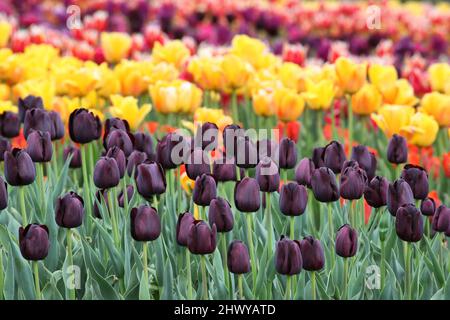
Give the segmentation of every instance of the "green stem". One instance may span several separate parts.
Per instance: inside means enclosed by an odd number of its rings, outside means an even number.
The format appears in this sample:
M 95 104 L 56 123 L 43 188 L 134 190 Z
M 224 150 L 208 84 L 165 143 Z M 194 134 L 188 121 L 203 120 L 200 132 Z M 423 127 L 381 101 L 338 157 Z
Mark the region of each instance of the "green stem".
M 189 300 L 192 300 L 193 298 L 192 291 L 192 283 L 191 266 L 191 262 L 189 249 L 186 248 L 186 258 L 187 270 L 187 274 L 188 280 L 187 278 L 188 285 L 188 289 L 187 296 Z
M 208 288 L 206 270 L 206 263 L 205 259 L 206 259 L 205 255 L 201 255 L 201 268 L 202 280 L 203 294 L 203 298 L 204 300 L 208 300 Z
M 33 270 L 34 276 L 35 288 L 35 292 L 36 300 L 42 300 L 40 288 L 39 276 L 38 261 L 32 261 Z
M 116 201 L 115 202 L 116 196 L 115 187 L 113 187 L 110 191 L 109 196 L 108 194 L 109 210 L 111 219 L 113 235 L 114 242 L 117 247 L 121 246 L 120 245 L 120 240 L 118 228 L 118 223 L 116 217 L 115 211 Z
M 19 194 L 20 208 L 22 219 L 22 225 L 24 228 L 28 224 L 27 213 L 26 215 L 25 197 L 25 186 L 19 186 Z
M 270 193 L 266 193 L 266 220 L 267 226 L 266 226 L 268 234 L 268 257 L 269 259 L 272 255 L 273 241 L 273 227 L 272 223 L 271 204 L 271 195 Z
M 256 285 L 256 277 L 257 275 L 255 255 L 253 240 L 252 233 L 252 223 L 253 217 L 251 213 L 247 213 L 246 215 L 247 225 L 247 234 L 250 252 L 252 279 L 253 277 L 253 289 L 255 289 Z
M 83 182 L 84 196 L 85 207 L 87 212 L 88 217 L 92 217 L 92 210 L 90 188 L 88 172 L 87 173 L 88 162 L 87 162 L 88 145 L 84 144 L 82 145 L 81 145 L 82 167 Z M 90 219 L 86 219 L 88 224 L 87 227 L 89 233 L 90 231 Z
M 348 299 L 348 270 L 349 258 L 344 258 L 344 278 L 343 295 L 343 299 L 346 300 Z
M 311 273 L 311 284 L 312 296 L 312 300 L 316 300 L 316 273 L 317 272 L 313 271 Z
M 404 244 L 405 264 L 405 299 L 407 300 L 411 300 L 411 251 L 409 243 L 405 241 Z
M 41 209 L 40 207 L 41 213 L 42 214 L 46 214 L 47 210 L 46 209 L 46 198 L 44 186 L 43 177 L 44 176 L 43 172 L 43 168 L 44 164 L 40 163 L 36 163 L 36 169 L 37 173 L 36 180 L 39 191 L 38 191 L 40 196 L 41 202 L 40 200 Z M 45 216 L 44 218 L 43 216 L 44 220 L 45 222 Z
M 68 267 L 72 267 L 73 265 L 73 261 L 72 242 L 72 231 L 69 227 L 67 230 L 66 240 L 67 242 L 67 251 L 68 263 Z M 75 300 L 75 290 L 74 288 L 70 288 L 69 291 L 69 299 L 71 300 Z
M 3 261 L 3 248 L 0 248 L 0 300 L 3 300 L 4 298 L 3 294 L 4 284 L 4 278 Z
M 124 208 L 124 216 L 127 217 L 128 215 L 128 204 L 129 198 L 128 200 L 127 184 L 125 176 L 122 181 L 123 183 L 123 190 Z
M 142 280 L 149 284 L 148 264 L 148 242 L 144 241 L 142 247 L 142 255 L 143 273 L 144 279 Z
M 285 296 L 285 300 L 291 300 L 291 276 L 288 275 L 287 277 L 286 284 Z
M 227 269 L 227 248 L 226 237 L 226 233 L 223 233 L 222 235 L 221 244 L 222 256 L 222 260 L 224 275 L 225 284 L 228 289 L 229 287 L 229 273 Z
M 385 289 L 384 288 L 385 279 L 386 275 L 385 276 L 386 270 L 386 265 L 385 260 L 386 254 L 385 241 L 383 240 L 381 240 L 381 273 L 380 278 L 381 286 L 381 290 Z
M 282 169 L 283 179 L 285 184 L 289 183 L 288 182 L 288 177 L 287 172 L 288 174 L 287 169 Z
M 328 208 L 328 220 L 329 236 L 331 241 L 333 241 L 334 228 L 332 216 L 332 203 L 330 202 L 327 204 Z
M 244 298 L 243 283 L 243 276 L 242 274 L 238 274 L 238 282 L 239 298 L 242 300 L 244 300 L 245 296 Z
M 295 216 L 291 216 L 290 219 L 290 239 L 292 240 L 294 239 L 295 227 Z

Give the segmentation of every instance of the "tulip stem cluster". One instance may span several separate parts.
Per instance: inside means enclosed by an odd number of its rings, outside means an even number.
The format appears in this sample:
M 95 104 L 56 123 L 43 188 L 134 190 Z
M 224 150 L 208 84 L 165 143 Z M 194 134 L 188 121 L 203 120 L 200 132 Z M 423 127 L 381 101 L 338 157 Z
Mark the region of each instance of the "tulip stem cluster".
M 41 294 L 39 278 L 39 270 L 38 261 L 33 261 L 32 264 L 34 276 L 35 286 L 35 290 L 36 300 L 40 300 L 42 299 Z
M 208 292 L 208 282 L 206 272 L 206 257 L 205 255 L 201 255 L 200 258 L 201 259 L 200 263 L 201 267 L 202 283 L 202 287 L 203 293 L 202 291 L 203 298 L 204 300 L 208 300 L 209 297 Z
M 22 219 L 22 226 L 25 227 L 28 223 L 26 211 L 25 200 L 25 186 L 20 186 L 18 189 L 19 194 L 20 208 Z

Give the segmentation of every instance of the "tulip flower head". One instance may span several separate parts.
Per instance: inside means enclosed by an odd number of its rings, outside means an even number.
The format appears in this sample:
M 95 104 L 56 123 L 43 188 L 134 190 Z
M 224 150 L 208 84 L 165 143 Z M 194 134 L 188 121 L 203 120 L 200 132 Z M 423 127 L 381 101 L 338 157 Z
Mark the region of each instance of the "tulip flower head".
M 231 273 L 238 274 L 244 274 L 250 272 L 251 268 L 249 254 L 247 246 L 243 242 L 238 240 L 234 240 L 228 247 L 227 262 L 228 268 Z
M 415 242 L 420 241 L 423 235 L 423 223 L 422 216 L 417 208 L 412 204 L 405 204 L 398 208 L 396 215 L 396 222 L 395 220 L 396 230 L 397 234 L 401 240 L 409 242 Z
M 344 258 L 352 257 L 356 254 L 358 246 L 358 236 L 357 231 L 347 224 L 345 224 L 337 231 L 336 240 L 335 244 L 336 254 Z
M 25 228 L 21 227 L 19 229 L 19 243 L 20 251 L 23 257 L 27 260 L 36 261 L 45 259 L 47 257 L 50 245 L 49 236 L 49 231 L 46 225 L 32 224 L 28 224 Z

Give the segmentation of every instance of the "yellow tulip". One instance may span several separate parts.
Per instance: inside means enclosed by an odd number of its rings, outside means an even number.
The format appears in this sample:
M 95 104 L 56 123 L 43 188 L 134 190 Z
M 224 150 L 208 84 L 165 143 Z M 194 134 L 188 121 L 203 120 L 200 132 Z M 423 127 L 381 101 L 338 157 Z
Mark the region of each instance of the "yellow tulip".
M 144 120 L 146 116 L 152 109 L 152 104 L 143 104 L 140 108 L 138 105 L 138 100 L 132 96 L 128 96 L 112 95 L 110 98 L 112 105 L 109 110 L 112 116 L 127 120 L 130 126 L 133 130 L 137 130 Z
M 12 31 L 12 26 L 9 22 L 4 20 L 0 20 L 0 47 L 6 47 L 9 41 Z
M 95 89 L 100 78 L 100 74 L 97 69 L 97 65 L 96 65 L 91 62 L 87 62 L 84 66 L 71 70 L 70 74 L 59 83 L 59 86 L 62 88 L 63 92 L 73 97 L 79 97 L 87 95 L 90 92 Z
M 387 137 L 390 137 L 394 134 L 399 134 L 402 128 L 408 125 L 415 111 L 413 107 L 408 106 L 392 105 L 384 105 L 379 109 L 377 113 L 372 113 L 371 117 L 375 122 L 380 129 L 384 132 Z
M 132 96 L 136 97 L 142 94 L 148 88 L 148 84 L 145 80 L 143 73 L 143 69 L 140 63 L 135 61 L 127 60 L 123 60 L 114 67 L 114 72 L 120 84 L 120 91 L 123 95 L 128 96 Z
M 158 42 L 156 42 L 153 48 L 152 54 L 152 58 L 155 63 L 165 62 L 174 65 L 179 71 L 183 68 L 188 59 L 190 55 L 190 51 L 189 50 L 184 43 L 179 40 L 174 40 L 162 45 Z
M 6 84 L 0 84 L 0 100 L 5 101 L 5 100 L 9 100 L 11 97 L 11 91 L 10 87 Z
M 258 39 L 252 38 L 246 35 L 236 35 L 232 40 L 230 52 L 235 55 L 239 57 L 252 64 L 256 69 L 256 64 L 268 50 L 266 46 L 262 41 Z
M 390 104 L 410 106 L 414 106 L 418 101 L 414 94 L 414 89 L 406 79 L 400 79 L 389 85 L 389 84 L 384 85 L 381 87 L 379 89 L 383 97 L 383 102 L 386 104 Z
M 352 96 L 351 105 L 352 109 L 355 114 L 364 115 L 368 115 L 378 110 L 382 103 L 382 96 L 373 84 L 365 84 L 361 89 Z
M 405 126 L 401 128 L 401 134 L 405 136 L 409 142 L 420 147 L 426 147 L 432 145 L 436 138 L 439 128 L 437 121 L 431 116 L 421 112 L 416 112 L 411 118 L 409 125 Z
M 101 32 L 101 47 L 106 60 L 111 63 L 117 63 L 126 58 L 128 55 L 131 48 L 132 42 L 131 38 L 128 34 L 119 32 Z
M 283 85 L 287 88 L 293 89 L 299 92 L 302 92 L 306 90 L 306 81 L 311 75 L 308 69 L 302 69 L 299 65 L 292 63 L 288 62 L 282 64 L 279 70 L 279 78 Z
M 241 89 L 245 86 L 250 78 L 252 71 L 251 65 L 241 58 L 235 55 L 229 54 L 224 56 L 221 62 L 221 69 L 223 74 L 224 80 L 223 86 L 222 90 L 229 93 L 230 92 Z
M 149 94 L 157 111 L 163 113 L 171 113 L 182 112 L 184 113 L 193 112 L 200 107 L 202 100 L 202 91 L 194 84 L 190 82 L 182 80 L 176 80 L 171 82 L 163 81 L 158 81 L 156 84 L 149 87 Z
M 366 77 L 367 69 L 366 64 L 359 64 L 355 63 L 349 59 L 344 57 L 340 57 L 336 60 L 335 65 L 337 80 L 337 84 L 344 92 L 352 94 L 359 90 L 366 82 Z
M 450 81 L 450 65 L 446 63 L 436 63 L 431 65 L 428 69 L 428 73 L 431 86 L 431 88 L 435 91 L 445 92 L 450 93 L 449 85 Z
M 206 122 L 210 122 L 216 124 L 219 130 L 223 130 L 226 126 L 232 124 L 233 122 L 232 118 L 224 113 L 223 109 L 200 108 L 198 108 L 194 114 L 194 131 L 197 126 L 198 125 Z
M 253 107 L 255 114 L 266 117 L 271 116 L 276 114 L 276 109 L 274 101 L 274 94 L 273 90 L 269 89 L 262 89 L 252 91 L 254 92 L 252 94 Z
M 443 127 L 450 126 L 450 96 L 448 95 L 442 94 L 438 92 L 434 92 L 426 94 L 422 97 L 421 103 L 419 111 L 427 114 L 432 115 L 439 124 L 439 125 Z
M 112 70 L 108 67 L 106 63 L 103 63 L 99 66 L 98 71 L 100 76 L 98 80 L 96 89 L 99 95 L 106 98 L 113 94 L 117 94 L 121 92 L 121 83 L 117 74 L 117 73 Z
M 14 105 L 13 105 L 11 101 L 0 101 L 0 115 L 4 113 L 5 112 L 12 112 L 17 113 L 18 111 L 18 107 Z
M 195 186 L 195 181 L 191 179 L 188 177 L 186 172 L 183 172 L 180 177 L 180 179 L 181 185 L 184 191 L 190 196 Z
M 50 78 L 45 78 L 43 79 L 32 79 L 22 82 L 18 84 L 13 87 L 13 95 L 16 100 L 19 98 L 24 98 L 29 95 L 39 96 L 43 99 L 44 108 L 48 110 L 52 110 L 53 106 L 53 101 L 56 94 L 56 88 L 54 80 Z
M 275 91 L 274 96 L 275 105 L 277 109 L 277 114 L 279 119 L 286 122 L 296 120 L 303 112 L 305 105 L 305 103 L 301 95 L 295 92 L 295 90 L 284 88 L 280 88 Z
M 199 86 L 205 90 L 212 90 L 219 91 L 222 87 L 223 79 L 223 75 L 221 67 L 221 59 L 216 57 L 196 57 L 191 60 L 188 66 L 188 70 L 192 75 L 195 81 Z
M 306 102 L 308 107 L 315 110 L 320 109 L 329 109 L 335 96 L 336 90 L 333 82 L 327 79 L 323 79 L 316 83 L 308 79 L 306 81 L 306 90 L 302 95 Z
M 368 72 L 369 78 L 371 83 L 379 90 L 385 86 L 390 85 L 396 82 L 398 78 L 396 70 L 394 66 L 390 65 L 386 66 L 378 64 L 374 64 L 369 66 Z

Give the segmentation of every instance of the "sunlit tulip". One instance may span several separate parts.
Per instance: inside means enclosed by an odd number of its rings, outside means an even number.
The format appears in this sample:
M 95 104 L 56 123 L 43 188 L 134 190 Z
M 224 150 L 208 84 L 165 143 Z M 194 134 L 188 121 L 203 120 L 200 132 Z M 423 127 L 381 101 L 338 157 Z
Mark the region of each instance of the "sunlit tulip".
M 386 134 L 386 136 L 390 137 L 394 134 L 400 133 L 401 129 L 409 124 L 411 119 L 414 114 L 414 108 L 406 106 L 394 105 L 385 105 L 380 108 L 376 114 L 372 114 L 371 117 L 375 122 L 380 129 Z
M 306 82 L 306 92 L 302 95 L 306 102 L 309 108 L 314 109 L 329 109 L 335 96 L 336 90 L 332 81 L 328 79 L 321 80 L 317 83 L 307 79 Z
M 370 84 L 365 84 L 362 88 L 353 95 L 351 101 L 351 105 L 352 109 L 355 114 L 364 115 L 368 115 L 378 110 L 382 103 L 382 97 L 374 85 Z
M 176 112 L 189 113 L 193 112 L 200 107 L 202 100 L 202 91 L 195 84 L 181 80 L 176 80 L 172 82 L 165 82 L 161 81 L 150 87 L 149 92 L 156 110 L 162 113 L 174 113 Z
M 407 139 L 409 143 L 422 147 L 426 147 L 432 145 L 436 138 L 439 128 L 438 122 L 431 116 L 421 112 L 418 112 L 412 116 L 409 124 L 401 128 L 401 132 Z
M 420 111 L 433 116 L 435 120 L 439 123 L 439 125 L 443 127 L 450 126 L 450 96 L 436 92 L 432 92 L 424 95 L 421 101 Z
M 140 108 L 138 105 L 138 101 L 136 98 L 129 96 L 124 97 L 119 95 L 114 95 L 110 97 L 112 105 L 109 110 L 112 116 L 127 120 L 131 128 L 134 130 L 138 129 L 141 124 L 144 120 L 147 114 L 151 111 L 152 105 L 150 104 L 143 104 Z
M 306 82 L 309 77 L 310 79 L 310 73 L 308 69 L 304 69 L 297 65 L 298 64 L 287 62 L 289 63 L 283 63 L 280 67 L 278 71 L 279 78 L 283 85 L 288 88 L 295 90 L 298 92 L 302 92 L 306 90 Z
M 101 35 L 101 47 L 107 61 L 111 63 L 116 63 L 128 56 L 131 46 L 132 42 L 131 38 L 128 34 L 117 32 L 110 32 L 112 33 L 103 32 Z
M 414 90 L 410 83 L 405 79 L 400 79 L 391 84 L 387 84 L 379 88 L 383 98 L 383 102 L 386 104 L 402 105 L 407 106 L 414 106 L 419 100 L 415 97 Z
M 390 84 L 394 83 L 398 78 L 397 71 L 393 65 L 389 65 L 371 64 L 368 70 L 368 74 L 370 82 L 378 89 Z
M 4 20 L 0 21 L 0 47 L 4 47 L 8 44 L 12 31 L 12 25 L 7 21 Z
M 435 63 L 428 68 L 429 81 L 433 90 L 443 92 L 449 93 L 450 69 L 450 65 L 446 63 Z
M 355 63 L 349 59 L 344 57 L 341 57 L 336 60 L 335 64 L 337 80 L 337 85 L 345 92 L 350 93 L 354 93 L 360 89 L 364 85 L 366 81 L 366 74 L 367 68 L 365 64 L 359 64 Z
M 158 42 L 155 43 L 152 53 L 152 58 L 155 63 L 164 62 L 170 63 L 180 70 L 185 64 L 190 55 L 190 51 L 183 42 L 178 40 L 168 42 L 163 45 Z
M 194 57 L 189 63 L 188 67 L 188 71 L 193 75 L 194 80 L 199 86 L 205 90 L 214 90 L 218 91 L 222 88 L 223 76 L 221 66 L 221 59 L 217 57 L 202 57 Z
M 275 91 L 274 98 L 275 104 L 277 111 L 278 118 L 282 121 L 293 121 L 298 119 L 304 110 L 305 104 L 304 100 L 301 95 L 297 93 L 293 90 L 284 88 L 280 88 Z
M 250 64 L 241 58 L 235 55 L 229 54 L 224 56 L 221 62 L 221 69 L 224 77 L 223 82 L 223 86 L 222 90 L 226 92 L 230 92 L 241 89 L 246 85 L 252 73 L 252 68 Z
M 256 90 L 252 93 L 253 109 L 256 115 L 267 117 L 272 116 L 276 114 L 276 110 L 274 100 L 274 95 L 273 90 L 269 89 L 260 89 Z

